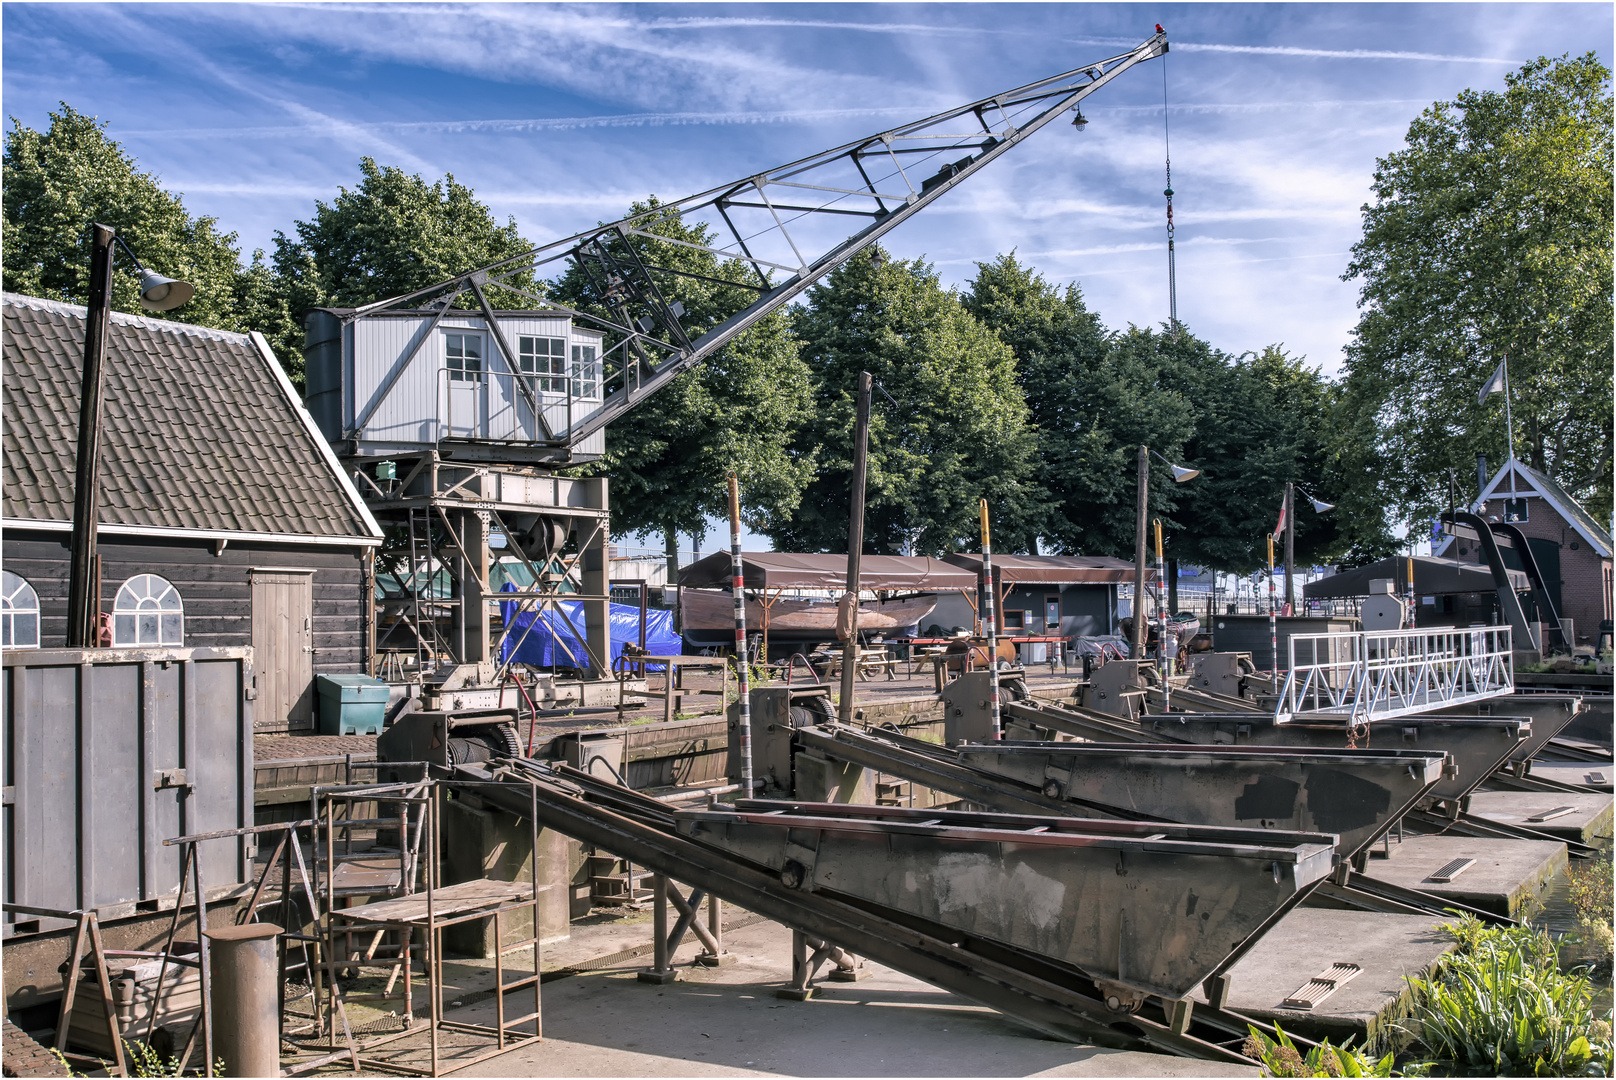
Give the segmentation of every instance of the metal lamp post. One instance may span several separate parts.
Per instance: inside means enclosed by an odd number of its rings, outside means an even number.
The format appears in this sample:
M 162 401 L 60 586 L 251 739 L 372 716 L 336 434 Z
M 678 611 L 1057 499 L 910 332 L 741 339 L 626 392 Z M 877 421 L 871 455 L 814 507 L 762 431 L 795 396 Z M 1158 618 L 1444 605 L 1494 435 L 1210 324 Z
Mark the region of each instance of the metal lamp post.
M 1133 627 L 1130 655 L 1137 659 L 1142 655 L 1146 637 L 1143 619 L 1143 602 L 1145 591 L 1146 536 L 1148 513 L 1149 457 L 1153 453 L 1169 466 L 1176 483 L 1184 483 L 1201 475 L 1201 470 L 1177 465 L 1158 452 L 1150 450 L 1147 445 L 1140 445 L 1138 453 L 1138 481 L 1137 498 Z
M 167 278 L 143 267 L 125 242 L 110 227 L 92 224 L 92 256 L 80 398 L 66 642 L 68 648 L 90 648 L 98 644 L 99 601 L 95 594 L 96 526 L 98 511 L 97 482 L 103 378 L 109 326 L 114 243 L 122 247 L 141 275 L 140 304 L 148 310 L 165 311 L 179 307 L 194 296 L 194 287 L 186 282 Z

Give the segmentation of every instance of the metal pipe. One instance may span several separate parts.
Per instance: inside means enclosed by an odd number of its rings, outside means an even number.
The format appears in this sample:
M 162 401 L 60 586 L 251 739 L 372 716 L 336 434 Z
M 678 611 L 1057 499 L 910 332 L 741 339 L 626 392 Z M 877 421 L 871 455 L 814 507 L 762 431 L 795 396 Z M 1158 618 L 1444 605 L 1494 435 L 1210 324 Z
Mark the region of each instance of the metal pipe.
M 854 467 L 851 493 L 848 562 L 845 603 L 850 606 L 850 625 L 842 663 L 839 717 L 845 723 L 852 723 L 858 644 L 858 616 L 861 572 L 860 565 L 863 542 L 867 457 L 873 377 L 868 371 L 860 373 L 858 387 Z
M 1285 607 L 1288 614 L 1295 615 L 1295 562 L 1294 551 L 1295 525 L 1294 484 L 1288 481 L 1285 486 L 1284 505 L 1285 535 L 1284 554 L 1284 567 L 1286 579 L 1285 600 Z
M 103 380 L 110 320 L 114 230 L 101 224 L 92 224 L 92 253 L 80 393 L 73 526 L 71 544 L 66 648 L 91 648 L 98 645 L 99 596 L 95 595 L 95 576 L 92 572 L 96 554 L 98 506 L 98 467 Z
M 283 928 L 268 923 L 249 923 L 208 930 L 205 935 L 213 946 L 211 953 L 213 1041 L 227 1076 L 260 1077 L 280 1075 L 279 987 L 277 939 Z
M 1143 621 L 1143 604 L 1145 585 L 1146 535 L 1149 473 L 1149 447 L 1143 444 L 1139 447 L 1137 463 L 1137 492 L 1135 562 L 1131 655 L 1136 660 L 1142 657 L 1145 639 L 1145 631 Z
M 738 484 L 736 475 L 732 471 L 728 477 L 728 488 L 731 537 L 732 577 L 737 675 L 737 732 L 740 763 L 740 780 L 744 796 L 751 797 L 754 793 L 751 727 L 749 660 L 746 647 L 744 569 L 741 547 Z M 675 678 L 671 664 L 666 689 L 670 709 Z
M 992 741 L 1002 740 L 1002 724 L 997 649 L 998 641 L 995 608 L 995 587 L 991 556 L 991 541 L 987 500 L 981 499 L 979 503 L 983 559 L 983 572 L 985 584 L 984 607 L 987 626 L 987 657 L 990 690 L 989 694 Z

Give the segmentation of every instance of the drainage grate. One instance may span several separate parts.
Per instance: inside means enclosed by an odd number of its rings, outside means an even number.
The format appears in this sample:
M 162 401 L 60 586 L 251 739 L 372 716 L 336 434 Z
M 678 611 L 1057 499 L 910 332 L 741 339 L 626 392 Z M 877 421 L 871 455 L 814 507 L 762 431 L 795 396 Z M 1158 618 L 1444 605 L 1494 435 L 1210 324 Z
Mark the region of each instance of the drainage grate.
M 1452 881 L 1477 862 L 1474 858 L 1457 858 L 1446 864 L 1431 874 L 1426 880 L 1435 883 L 1447 883 Z
M 1337 962 L 1313 978 L 1296 992 L 1282 1001 L 1281 1008 L 1311 1011 L 1341 987 L 1361 973 L 1361 968 L 1355 964 Z
M 1541 823 L 1552 819 L 1569 815 L 1575 812 L 1576 807 L 1567 805 L 1538 812 L 1526 818 L 1528 823 Z

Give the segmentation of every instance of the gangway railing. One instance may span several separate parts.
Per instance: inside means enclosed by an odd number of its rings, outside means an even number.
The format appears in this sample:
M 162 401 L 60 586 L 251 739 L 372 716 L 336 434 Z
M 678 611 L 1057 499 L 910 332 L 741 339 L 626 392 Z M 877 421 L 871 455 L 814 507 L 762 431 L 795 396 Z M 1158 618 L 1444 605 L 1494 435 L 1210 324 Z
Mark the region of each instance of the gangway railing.
M 1305 718 L 1340 718 L 1357 725 L 1436 708 L 1492 698 L 1514 692 L 1512 635 L 1509 627 L 1488 627 L 1290 636 L 1288 643 L 1289 666 L 1275 710 L 1275 723 Z

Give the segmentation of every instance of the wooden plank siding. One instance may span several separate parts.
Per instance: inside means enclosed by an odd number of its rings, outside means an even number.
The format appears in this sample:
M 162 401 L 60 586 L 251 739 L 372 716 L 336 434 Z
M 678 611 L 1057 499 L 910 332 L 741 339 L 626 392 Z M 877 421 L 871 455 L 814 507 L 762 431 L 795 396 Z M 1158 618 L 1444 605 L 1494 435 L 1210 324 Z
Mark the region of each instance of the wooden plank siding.
M 102 611 L 111 611 L 122 582 L 139 573 L 155 573 L 173 583 L 185 607 L 185 647 L 244 646 L 252 645 L 252 589 L 248 572 L 254 567 L 292 567 L 313 569 L 312 616 L 315 673 L 356 674 L 363 670 L 366 628 L 372 607 L 363 582 L 363 547 L 233 542 L 215 556 L 212 541 L 102 535 L 99 539 Z M 42 648 L 64 646 L 69 566 L 69 533 L 28 531 L 8 521 L 0 548 L 4 568 L 27 579 L 40 596 Z M 258 716 L 255 729 L 260 732 L 289 731 L 285 717 Z

